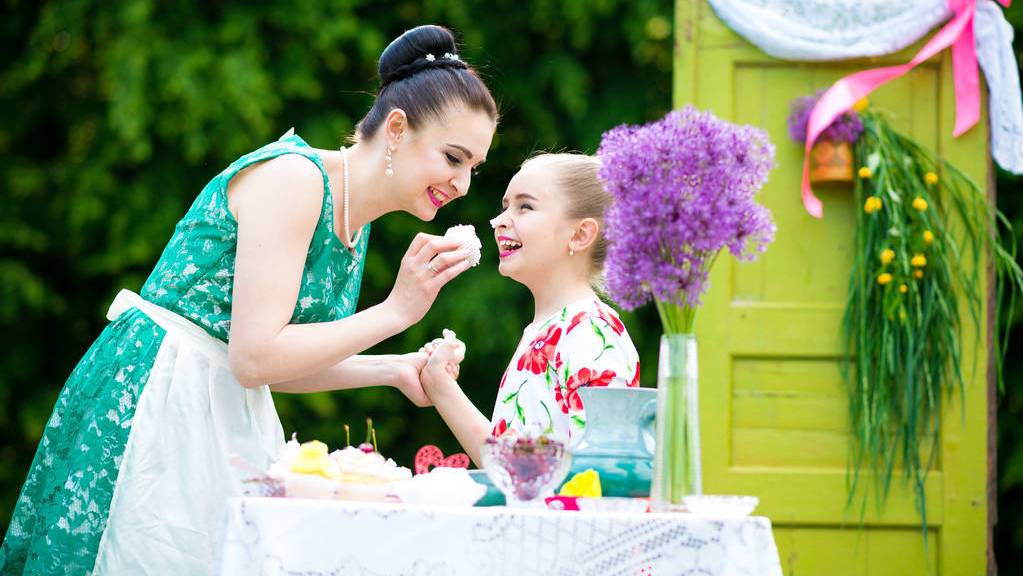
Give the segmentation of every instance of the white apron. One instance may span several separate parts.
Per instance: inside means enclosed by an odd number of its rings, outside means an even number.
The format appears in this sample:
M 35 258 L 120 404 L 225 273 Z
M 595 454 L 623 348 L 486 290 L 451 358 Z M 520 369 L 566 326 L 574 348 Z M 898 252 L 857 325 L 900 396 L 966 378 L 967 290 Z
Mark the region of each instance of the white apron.
M 106 315 L 112 321 L 131 308 L 137 308 L 167 332 L 137 406 L 111 503 L 107 526 L 99 545 L 94 571 L 95 575 L 141 575 L 145 574 L 200 575 L 215 573 L 215 559 L 219 554 L 225 500 L 242 492 L 239 474 L 229 462 L 234 454 L 264 470 L 285 440 L 268 386 L 246 390 L 234 377 L 228 364 L 227 345 L 180 315 L 152 303 L 127 290 L 120 291 Z

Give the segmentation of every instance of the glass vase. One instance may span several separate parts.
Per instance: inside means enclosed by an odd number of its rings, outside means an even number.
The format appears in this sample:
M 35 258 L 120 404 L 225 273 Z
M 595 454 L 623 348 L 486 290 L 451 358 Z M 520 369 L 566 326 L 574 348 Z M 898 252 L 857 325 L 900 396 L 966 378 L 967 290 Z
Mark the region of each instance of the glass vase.
M 660 341 L 657 388 L 656 444 L 651 492 L 651 504 L 654 511 L 670 511 L 683 509 L 682 500 L 684 496 L 700 494 L 702 490 L 700 462 L 697 350 L 696 338 L 691 334 L 663 334 Z

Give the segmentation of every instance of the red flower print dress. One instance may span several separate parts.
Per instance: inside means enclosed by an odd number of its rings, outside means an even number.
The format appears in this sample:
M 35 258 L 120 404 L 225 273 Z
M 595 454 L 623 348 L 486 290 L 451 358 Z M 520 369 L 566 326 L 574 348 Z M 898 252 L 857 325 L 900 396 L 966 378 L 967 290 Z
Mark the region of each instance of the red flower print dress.
M 570 440 L 585 426 L 585 413 L 579 389 L 588 386 L 639 387 L 639 361 L 637 352 L 623 324 L 614 310 L 598 299 L 588 298 L 570 304 L 544 321 L 527 326 L 518 348 L 501 381 L 491 422 L 493 435 L 500 435 L 510 430 L 532 436 L 542 433 Z

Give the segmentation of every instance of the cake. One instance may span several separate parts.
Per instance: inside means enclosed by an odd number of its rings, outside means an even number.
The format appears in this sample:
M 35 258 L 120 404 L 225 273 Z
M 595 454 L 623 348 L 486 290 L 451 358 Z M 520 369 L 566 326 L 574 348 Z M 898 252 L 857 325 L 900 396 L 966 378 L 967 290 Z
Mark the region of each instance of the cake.
M 277 460 L 270 466 L 269 475 L 283 485 L 285 495 L 289 497 L 323 499 L 334 498 L 340 474 L 337 464 L 328 456 L 328 447 L 323 442 L 313 441 L 299 444 L 294 437 L 283 446 Z
M 340 450 L 333 452 L 330 456 L 337 466 L 339 471 L 339 479 L 343 482 L 362 484 L 377 484 L 401 481 L 410 479 L 413 475 L 408 468 L 399 466 L 390 458 L 385 458 L 378 452 L 370 452 L 350 445 Z
M 330 453 L 326 444 L 315 440 L 299 444 L 295 436 L 281 448 L 278 459 L 270 466 L 269 475 L 283 484 L 285 495 L 289 497 L 325 499 L 348 499 L 381 501 L 394 500 L 392 496 L 394 483 L 407 481 L 413 476 L 408 468 L 399 466 L 391 459 L 385 458 L 370 445 L 366 448 L 350 446 Z

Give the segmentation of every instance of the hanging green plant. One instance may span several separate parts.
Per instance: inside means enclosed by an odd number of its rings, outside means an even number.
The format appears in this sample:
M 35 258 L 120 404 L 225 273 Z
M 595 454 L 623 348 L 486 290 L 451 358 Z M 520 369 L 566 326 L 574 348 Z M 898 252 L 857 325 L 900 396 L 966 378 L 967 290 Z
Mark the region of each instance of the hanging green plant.
M 937 457 L 943 401 L 955 394 L 963 396 L 964 371 L 977 369 L 976 362 L 964 366 L 963 339 L 969 337 L 979 341 L 987 319 L 980 316 L 983 306 L 982 280 L 987 271 L 981 264 L 985 254 L 994 264 L 997 301 L 1007 300 L 1010 315 L 1018 291 L 1023 290 L 1023 274 L 1015 261 L 1015 238 L 1007 220 L 993 207 L 977 184 L 955 167 L 894 129 L 882 114 L 871 109 L 859 112 L 864 128 L 855 145 L 855 160 L 858 168 L 854 191 L 858 206 L 855 255 L 842 329 L 848 362 L 843 373 L 848 383 L 853 441 L 850 456 L 849 502 L 854 501 L 863 464 L 874 472 L 878 508 L 885 502 L 895 470 L 899 467 L 914 491 L 917 506 L 926 527 L 925 480 Z M 1000 325 L 996 307 L 994 347 L 999 383 L 1007 329 Z M 965 333 L 961 309 L 972 318 L 973 334 Z

